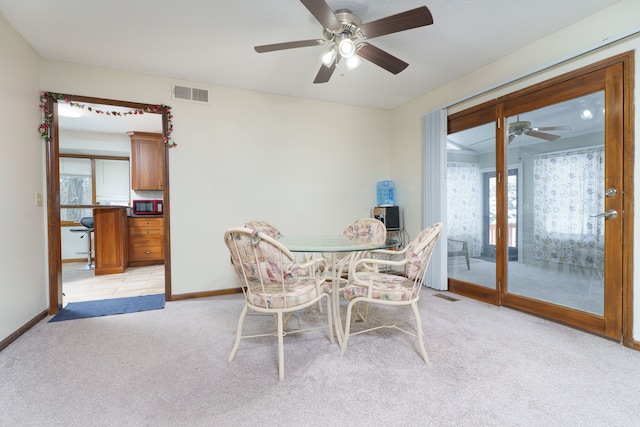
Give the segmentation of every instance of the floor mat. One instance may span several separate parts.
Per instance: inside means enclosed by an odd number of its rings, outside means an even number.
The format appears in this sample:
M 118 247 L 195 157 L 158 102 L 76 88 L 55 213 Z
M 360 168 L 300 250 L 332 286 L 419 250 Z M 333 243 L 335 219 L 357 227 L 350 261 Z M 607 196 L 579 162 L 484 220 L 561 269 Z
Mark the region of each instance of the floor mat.
M 165 302 L 165 294 L 152 295 L 126 298 L 119 298 L 93 301 L 69 303 L 54 316 L 49 322 L 53 322 L 118 314 L 130 313 L 142 311 L 155 310 L 164 308 Z

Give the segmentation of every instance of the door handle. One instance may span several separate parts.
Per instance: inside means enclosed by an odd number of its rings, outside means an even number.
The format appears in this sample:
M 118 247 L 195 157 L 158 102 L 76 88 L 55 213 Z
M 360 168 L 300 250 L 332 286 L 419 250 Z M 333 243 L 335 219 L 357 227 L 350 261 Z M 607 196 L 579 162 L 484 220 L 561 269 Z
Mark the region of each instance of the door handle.
M 612 218 L 616 218 L 618 214 L 616 210 L 610 209 L 609 209 L 604 212 L 597 215 L 592 215 L 589 217 L 595 218 L 599 217 Z

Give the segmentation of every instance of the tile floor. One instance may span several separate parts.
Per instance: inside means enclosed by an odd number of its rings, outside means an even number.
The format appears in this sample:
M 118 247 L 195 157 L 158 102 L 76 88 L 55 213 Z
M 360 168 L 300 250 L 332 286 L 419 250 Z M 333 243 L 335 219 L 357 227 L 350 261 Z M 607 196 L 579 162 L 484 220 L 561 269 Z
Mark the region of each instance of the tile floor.
M 62 263 L 63 287 L 63 306 L 70 302 L 74 302 L 147 295 L 164 293 L 164 265 L 159 265 L 140 267 L 130 267 L 124 273 L 95 276 L 94 270 L 76 270 L 87 263 L 86 262 Z

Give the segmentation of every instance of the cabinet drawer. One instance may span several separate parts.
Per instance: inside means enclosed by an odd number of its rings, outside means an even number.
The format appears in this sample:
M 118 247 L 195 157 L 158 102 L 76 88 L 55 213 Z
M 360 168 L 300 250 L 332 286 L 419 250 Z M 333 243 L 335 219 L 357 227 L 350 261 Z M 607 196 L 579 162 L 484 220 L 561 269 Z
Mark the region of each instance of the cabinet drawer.
M 163 236 L 163 227 L 129 227 L 129 237 L 144 236 Z
M 163 260 L 164 254 L 162 245 L 136 245 L 130 248 L 130 257 L 132 261 L 157 260 Z
M 129 251 L 130 252 L 129 256 L 132 261 L 155 260 L 161 260 L 164 258 L 163 243 L 163 236 L 138 236 L 130 240 Z
M 128 222 L 129 240 L 129 257 L 130 265 L 149 265 L 157 263 L 162 263 L 164 259 L 164 223 L 163 218 L 148 218 L 130 217 Z
M 162 245 L 164 241 L 164 237 L 157 235 L 138 235 L 140 236 L 130 237 L 129 242 L 131 247 L 137 246 L 154 245 Z
M 162 218 L 157 217 L 155 218 L 151 218 L 129 217 L 129 227 L 145 227 L 149 226 L 154 227 L 163 227 L 164 223 Z

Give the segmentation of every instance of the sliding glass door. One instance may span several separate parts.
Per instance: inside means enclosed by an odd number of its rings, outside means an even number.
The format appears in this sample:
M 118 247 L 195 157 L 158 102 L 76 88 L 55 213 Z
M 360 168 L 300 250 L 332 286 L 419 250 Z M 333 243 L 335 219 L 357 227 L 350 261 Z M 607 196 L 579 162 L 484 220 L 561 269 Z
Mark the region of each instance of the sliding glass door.
M 605 190 L 604 91 L 590 94 L 507 118 L 508 142 L 508 160 L 521 162 L 526 173 L 522 193 L 524 200 L 523 252 L 520 259 L 509 257 L 506 292 L 602 316 L 604 312 L 604 279 L 605 221 L 614 220 L 616 214 L 605 214 Z M 512 229 L 509 222 L 507 233 Z
M 495 232 L 496 214 L 495 184 L 491 185 L 496 176 L 495 161 L 495 128 L 492 122 L 453 133 L 448 135 L 447 166 L 447 255 L 448 277 L 458 282 L 472 283 L 485 289 L 478 289 L 477 293 L 491 300 L 495 299 L 496 271 L 495 245 L 490 236 L 492 228 Z
M 631 247 L 623 247 L 625 222 L 625 188 L 632 183 L 633 170 L 625 159 L 625 107 L 629 109 L 624 90 L 624 64 L 612 60 L 569 77 L 565 76 L 450 116 L 448 125 L 447 166 L 447 237 L 449 290 L 492 303 L 520 309 L 618 339 L 623 335 L 623 286 L 629 286 L 630 278 L 623 275 L 625 267 L 623 254 L 630 255 Z

